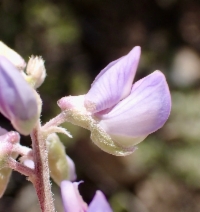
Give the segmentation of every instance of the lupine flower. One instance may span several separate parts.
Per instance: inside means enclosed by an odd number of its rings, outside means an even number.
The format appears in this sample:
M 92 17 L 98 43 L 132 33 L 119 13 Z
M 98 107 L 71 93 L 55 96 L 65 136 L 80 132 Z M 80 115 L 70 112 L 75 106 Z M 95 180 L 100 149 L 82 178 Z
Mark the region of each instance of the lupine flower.
M 9 60 L 2 56 L 0 56 L 0 112 L 11 121 L 12 125 L 21 133 L 25 135 L 29 134 L 32 129 L 35 125 L 38 118 L 38 108 L 35 95 L 33 90 L 27 83 L 24 79 L 21 74 L 16 68 Z
M 164 75 L 160 71 L 156 71 L 151 74 L 132 84 L 137 68 L 140 56 L 140 47 L 136 47 L 125 56 L 111 63 L 101 71 L 94 81 L 89 92 L 85 95 L 74 97 L 65 97 L 58 101 L 58 104 L 62 110 L 72 110 L 74 107 L 74 113 L 77 113 L 77 110 L 91 116 L 96 122 L 100 129 L 107 133 L 102 136 L 100 141 L 100 133 L 93 133 L 94 126 L 90 127 L 84 126 L 86 128 L 90 129 L 92 133 L 91 136 L 92 140 L 102 149 L 112 154 L 119 155 L 129 154 L 135 150 L 134 146 L 146 138 L 150 134 L 162 127 L 168 118 L 171 110 L 171 98 L 168 86 Z M 120 152 L 120 147 L 124 151 Z M 113 142 L 109 141 L 110 137 Z M 71 123 L 75 122 L 73 119 Z M 106 140 L 109 140 L 108 144 Z M 115 149 L 112 151 L 112 147 Z
M 92 201 L 89 205 L 89 206 L 84 202 L 78 190 L 78 185 L 80 184 L 76 182 L 74 183 L 73 183 L 69 181 L 62 181 L 61 184 L 61 193 L 63 202 L 64 210 L 66 212 L 112 212 L 112 210 L 104 195 L 101 191 L 97 191 Z

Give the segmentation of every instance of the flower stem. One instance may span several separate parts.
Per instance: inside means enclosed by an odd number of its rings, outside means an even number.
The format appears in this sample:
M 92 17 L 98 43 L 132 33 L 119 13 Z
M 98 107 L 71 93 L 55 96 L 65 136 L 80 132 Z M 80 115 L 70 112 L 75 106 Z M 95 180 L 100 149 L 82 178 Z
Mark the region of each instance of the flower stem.
M 62 112 L 55 117 L 53 118 L 42 127 L 44 130 L 49 128 L 50 127 L 54 126 L 58 126 L 63 123 L 66 122 L 67 116 L 68 115 L 66 111 L 64 111 Z
M 48 154 L 46 144 L 46 138 L 42 135 L 41 130 L 41 126 L 39 122 L 38 122 L 37 126 L 34 128 L 31 134 L 32 141 L 33 155 L 35 166 L 35 172 L 36 178 L 34 182 L 33 183 L 36 190 L 42 212 L 55 212 L 55 208 L 54 207 L 52 194 L 51 190 L 50 177 L 48 163 Z
M 22 164 L 18 162 L 14 159 L 11 157 L 9 158 L 8 158 L 7 162 L 7 166 L 12 169 L 19 172 L 20 173 L 26 176 L 28 176 L 30 181 L 33 182 L 35 178 L 35 175 L 34 170 L 30 169 L 30 168 L 25 166 Z

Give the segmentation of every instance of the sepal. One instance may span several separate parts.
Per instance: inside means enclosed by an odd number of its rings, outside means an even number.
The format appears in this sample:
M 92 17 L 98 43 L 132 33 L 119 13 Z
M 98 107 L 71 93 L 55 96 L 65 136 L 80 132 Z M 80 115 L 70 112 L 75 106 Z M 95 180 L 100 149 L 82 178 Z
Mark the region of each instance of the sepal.
M 65 97 L 58 101 L 58 105 L 64 110 L 66 117 L 66 121 L 70 122 L 75 125 L 82 127 L 91 131 L 91 140 L 100 148 L 106 152 L 117 156 L 124 156 L 133 153 L 136 148 L 133 146 L 131 146 L 127 148 L 125 148 L 114 141 L 106 131 L 99 125 L 99 121 L 95 119 L 95 117 L 84 108 L 81 106 L 80 108 L 81 102 L 80 103 L 79 101 L 80 97 L 81 96 L 77 96 L 77 101 L 75 96 L 73 97 Z M 76 108 L 76 104 L 71 104 L 75 102 L 78 103 L 79 102 L 77 107 Z M 72 101 L 72 103 L 67 101 L 69 101 L 70 98 Z M 71 109 L 66 109 L 69 108 Z

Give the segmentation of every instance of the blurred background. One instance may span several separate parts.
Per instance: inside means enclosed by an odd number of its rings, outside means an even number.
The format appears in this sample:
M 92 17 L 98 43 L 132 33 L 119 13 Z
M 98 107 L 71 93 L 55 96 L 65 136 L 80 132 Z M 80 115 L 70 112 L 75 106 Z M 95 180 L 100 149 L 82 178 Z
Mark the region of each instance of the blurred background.
M 148 137 L 145 141 L 138 145 L 138 150 L 130 156 L 124 157 L 116 157 L 103 152 L 92 143 L 89 137 L 90 133 L 83 129 L 67 124 L 63 125 L 71 132 L 74 138 L 69 140 L 66 136 L 59 136 L 66 147 L 66 152 L 75 161 L 78 179 L 85 181 L 80 186 L 80 191 L 85 201 L 89 203 L 94 195 L 96 190 L 100 189 L 104 192 L 115 212 L 200 212 L 200 206 L 200 4 L 199 0 L 120 0 L 116 1 L 110 0 L 105 1 L 99 0 L 71 0 L 66 1 L 62 0 L 20 0 L 16 1 L 8 0 L 0 0 L 0 39 L 23 56 L 26 62 L 31 55 L 42 55 L 45 61 L 47 72 L 47 77 L 45 82 L 38 90 L 43 100 L 42 122 L 44 123 L 60 112 L 56 103 L 61 97 L 69 95 L 78 95 L 86 93 L 96 75 L 110 62 L 128 53 L 135 46 L 139 44 L 142 48 L 142 55 L 135 81 L 158 69 L 162 71 L 166 76 L 171 91 L 173 104 L 170 118 L 162 129 Z M 6 194 L 0 200 L 0 212 L 40 212 L 35 192 L 31 184 L 20 174 L 13 172 Z M 57 210 L 59 212 L 63 212 L 59 189 L 53 182 L 53 189 Z M 0 125 L 8 130 L 12 128 L 8 120 L 0 115 Z M 21 137 L 24 145 L 31 146 L 30 137 Z

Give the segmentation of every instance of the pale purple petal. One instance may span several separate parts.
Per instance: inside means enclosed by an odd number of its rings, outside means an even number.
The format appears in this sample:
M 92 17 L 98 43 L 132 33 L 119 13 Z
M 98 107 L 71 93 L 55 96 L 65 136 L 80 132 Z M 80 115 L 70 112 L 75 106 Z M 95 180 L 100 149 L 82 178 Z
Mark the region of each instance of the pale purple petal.
M 92 84 L 91 83 L 91 88 L 94 84 L 94 82 L 95 84 L 97 80 L 108 70 L 114 65 L 118 62 L 120 61 L 118 60 L 120 60 L 124 57 L 126 56 L 124 56 L 120 58 L 114 61 L 113 61 L 110 63 L 102 70 L 101 71 L 96 77 Z
M 114 106 L 116 104 L 121 100 L 126 97 L 130 94 L 132 84 L 137 68 L 139 62 L 140 54 L 140 47 L 136 47 L 125 56 L 115 61 L 110 64 L 104 69 L 102 71 L 97 77 L 88 93 L 85 96 L 85 106 L 87 110 L 93 113 L 97 113 L 98 112 Z
M 26 157 L 27 156 L 23 156 L 20 158 L 20 162 L 26 166 L 32 169 L 36 168 L 35 167 L 34 161 L 33 160 Z
M 0 127 L 0 136 L 6 134 L 8 131 L 3 128 Z
M 14 66 L 20 70 L 24 70 L 24 69 L 26 66 L 26 64 L 23 58 L 16 52 L 12 49 L 10 48 L 1 41 L 0 42 L 0 55 L 1 55 L 7 58 Z
M 88 208 L 87 212 L 112 212 L 112 210 L 104 195 L 101 191 L 97 191 L 93 199 Z
M 61 184 L 61 192 L 64 209 L 65 212 L 86 212 L 87 210 L 87 206 L 85 202 L 83 200 L 79 193 L 78 188 L 78 184 L 80 183 L 73 183 L 69 181 L 62 181 Z
M 168 118 L 170 113 L 171 107 L 171 99 L 169 89 L 164 75 L 160 71 L 156 71 L 151 74 L 135 83 L 132 88 L 131 94 L 126 98 L 119 103 L 107 114 L 100 117 L 100 125 L 112 138 L 117 139 L 118 136 L 120 143 L 123 147 L 123 139 L 127 138 L 129 145 L 132 138 L 136 139 L 142 140 L 149 134 L 157 130 L 162 127 Z
M 4 56 L 0 56 L 0 112 L 9 119 L 10 119 L 15 128 L 21 133 L 26 135 L 31 131 L 34 126 L 37 119 L 38 111 L 36 99 L 35 95 L 31 87 L 27 83 L 22 76 L 19 71 L 15 68 L 13 64 L 8 61 Z
M 66 154 L 67 163 L 68 161 L 69 171 L 69 180 L 71 181 L 75 181 L 77 177 L 76 174 L 75 165 L 72 159 L 67 155 Z

